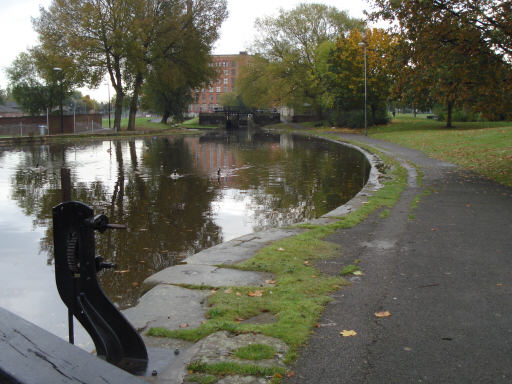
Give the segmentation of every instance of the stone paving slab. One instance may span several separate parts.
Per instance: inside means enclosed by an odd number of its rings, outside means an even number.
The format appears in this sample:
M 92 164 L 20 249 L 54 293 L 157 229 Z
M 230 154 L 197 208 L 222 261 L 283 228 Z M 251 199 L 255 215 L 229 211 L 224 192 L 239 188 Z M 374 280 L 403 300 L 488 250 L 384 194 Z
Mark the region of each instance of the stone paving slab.
M 272 279 L 272 274 L 247 271 L 241 271 L 233 269 L 222 268 L 206 265 L 198 265 L 189 264 L 185 265 L 178 265 L 167 268 L 147 278 L 143 283 L 149 287 L 161 284 L 172 284 L 176 285 L 183 284 L 198 285 L 196 286 L 204 285 L 213 287 L 230 286 L 266 286 L 265 280 Z
M 245 235 L 202 251 L 187 258 L 183 261 L 189 264 L 220 265 L 232 265 L 251 258 L 257 251 L 277 240 L 296 235 L 304 231 L 303 229 L 295 228 L 289 229 L 281 228 L 277 228 Z
M 202 361 L 203 363 L 212 364 L 223 362 L 235 362 L 239 364 L 252 364 L 266 367 L 279 366 L 284 367 L 283 359 L 285 354 L 288 350 L 288 346 L 282 340 L 261 334 L 255 334 L 251 333 L 235 335 L 226 331 L 221 331 L 210 335 L 204 339 L 193 359 Z M 233 355 L 234 351 L 242 347 L 245 347 L 251 344 L 262 344 L 271 346 L 276 350 L 276 354 L 273 359 L 259 360 L 256 361 L 239 359 Z
M 206 299 L 211 291 L 192 290 L 170 285 L 159 285 L 149 291 L 141 297 L 138 304 L 134 307 L 124 310 L 123 314 L 138 331 L 146 330 L 152 327 L 161 327 L 172 330 L 180 328 L 180 324 L 188 324 L 191 328 L 199 326 L 201 322 L 206 320 L 204 314 L 206 310 Z

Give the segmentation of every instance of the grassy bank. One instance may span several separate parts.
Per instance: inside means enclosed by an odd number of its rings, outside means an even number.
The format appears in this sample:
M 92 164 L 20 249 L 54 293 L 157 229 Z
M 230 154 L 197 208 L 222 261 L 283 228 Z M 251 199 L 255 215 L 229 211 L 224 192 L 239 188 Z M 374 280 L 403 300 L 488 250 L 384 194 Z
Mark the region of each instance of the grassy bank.
M 420 150 L 432 157 L 450 162 L 483 175 L 505 185 L 512 186 L 512 122 L 471 122 L 467 123 L 455 122 L 455 127 L 450 129 L 445 128 L 445 123 L 421 118 L 414 118 L 410 116 L 402 116 L 393 120 L 390 125 L 370 128 L 369 132 L 370 136 Z

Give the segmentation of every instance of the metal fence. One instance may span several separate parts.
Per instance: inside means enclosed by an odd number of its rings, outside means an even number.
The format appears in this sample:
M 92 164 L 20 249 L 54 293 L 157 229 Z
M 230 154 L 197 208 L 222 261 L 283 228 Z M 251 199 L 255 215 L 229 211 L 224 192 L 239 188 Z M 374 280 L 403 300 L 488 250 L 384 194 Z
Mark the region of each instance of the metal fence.
M 21 122 L 13 124 L 0 125 L 0 137 L 6 137 L 29 136 L 42 136 L 48 134 L 48 130 L 46 125 L 42 125 L 37 123 L 25 123 Z
M 61 133 L 70 134 L 93 133 L 103 129 L 101 115 L 97 114 L 90 114 L 88 115 L 67 115 L 63 117 L 64 127 L 61 131 L 61 119 L 57 116 L 52 116 L 48 119 L 44 117 L 30 117 L 8 118 L 0 118 L 0 137 L 41 136 L 52 134 L 59 134 Z

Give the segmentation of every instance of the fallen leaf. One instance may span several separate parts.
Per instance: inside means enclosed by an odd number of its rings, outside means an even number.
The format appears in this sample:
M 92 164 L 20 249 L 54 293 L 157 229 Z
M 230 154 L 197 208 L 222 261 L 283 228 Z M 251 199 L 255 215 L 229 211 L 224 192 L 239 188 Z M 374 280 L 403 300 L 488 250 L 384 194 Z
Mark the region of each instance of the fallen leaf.
M 276 282 L 276 280 L 265 280 L 265 283 L 268 284 L 275 284 Z
M 391 313 L 388 311 L 380 311 L 382 312 L 377 312 L 373 314 L 378 318 L 382 318 L 391 316 Z
M 319 328 L 320 326 L 317 322 L 314 326 L 315 328 Z
M 273 375 L 275 376 L 273 377 L 278 378 L 283 378 L 283 375 L 279 373 L 277 373 Z
M 466 204 L 466 207 L 469 208 L 471 207 L 471 204 Z
M 357 332 L 353 330 L 343 330 L 339 333 L 344 337 L 348 337 L 355 336 L 357 335 Z
M 295 373 L 293 371 L 289 371 L 291 372 L 288 372 L 286 376 L 289 378 L 293 377 L 294 375 L 295 377 Z
M 364 275 L 363 274 L 363 272 L 359 270 L 354 271 L 352 274 L 358 276 Z
M 240 292 L 236 292 L 236 296 L 241 296 L 241 293 Z
M 211 292 L 211 294 L 216 294 L 218 290 L 217 289 L 213 289 L 209 292 Z
M 505 284 L 501 283 L 496 284 L 497 287 L 501 287 Z
M 311 277 L 315 279 L 319 277 L 315 275 L 313 275 L 313 276 Z
M 130 270 L 114 270 L 116 271 L 112 271 L 117 274 L 122 274 L 130 272 Z
M 143 248 L 143 250 L 147 251 L 148 250 L 150 249 L 148 248 Z
M 138 287 L 139 285 L 139 283 L 137 282 L 132 282 L 132 286 L 134 287 Z
M 248 292 L 248 296 L 253 297 L 262 297 L 263 295 L 263 291 L 261 290 L 257 290 L 255 291 L 250 291 Z
M 143 232 L 144 231 L 148 231 L 148 229 L 147 229 L 141 228 L 143 229 L 139 229 L 139 231 Z
M 143 264 L 146 262 L 144 260 L 140 260 L 139 263 Z
M 310 264 L 310 261 L 306 260 L 305 262 L 304 260 L 304 265 L 306 265 L 306 266 Z
M 230 289 L 226 289 L 224 292 L 224 293 L 229 294 L 231 294 L 233 292 L 232 288 L 228 288 Z
M 241 322 L 245 320 L 246 319 L 240 318 L 235 318 L 236 323 L 237 322 Z
M 432 231 L 438 231 L 438 228 L 435 228 L 435 227 L 430 230 Z
M 189 324 L 188 323 L 184 323 L 179 326 L 181 328 L 185 328 L 189 327 Z
M 286 250 L 285 249 L 280 247 L 279 249 L 278 247 L 278 251 L 282 252 Z

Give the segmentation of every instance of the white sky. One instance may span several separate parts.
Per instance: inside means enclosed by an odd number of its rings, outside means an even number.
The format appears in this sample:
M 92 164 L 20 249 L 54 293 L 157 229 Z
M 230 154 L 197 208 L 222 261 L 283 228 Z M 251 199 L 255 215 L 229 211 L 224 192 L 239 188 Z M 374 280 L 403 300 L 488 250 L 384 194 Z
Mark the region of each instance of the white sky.
M 277 15 L 279 9 L 291 9 L 300 3 L 320 3 L 333 6 L 341 10 L 346 10 L 351 17 L 364 18 L 363 10 L 368 8 L 368 0 L 319 0 L 315 1 L 301 0 L 228 0 L 229 17 L 224 23 L 221 29 L 221 36 L 214 49 L 215 54 L 233 54 L 246 50 L 251 44 L 255 34 L 254 22 L 257 17 Z M 4 69 L 9 66 L 18 54 L 30 47 L 37 44 L 37 35 L 33 30 L 30 17 L 38 17 L 40 5 L 47 8 L 52 0 L 0 0 L 0 36 L 2 36 L 2 53 L 0 57 L 0 88 L 5 89 L 7 85 L 7 80 Z M 88 94 L 99 102 L 108 100 L 106 85 L 97 90 L 81 90 L 83 94 Z

